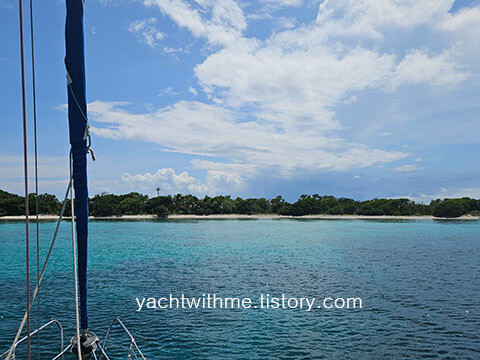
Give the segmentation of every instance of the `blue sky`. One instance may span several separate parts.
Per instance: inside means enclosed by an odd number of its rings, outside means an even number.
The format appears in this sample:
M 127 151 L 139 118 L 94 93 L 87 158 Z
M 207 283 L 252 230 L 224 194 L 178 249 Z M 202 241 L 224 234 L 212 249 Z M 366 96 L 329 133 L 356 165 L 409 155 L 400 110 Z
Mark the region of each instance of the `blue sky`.
M 236 196 L 273 197 L 280 193 L 290 201 L 307 192 L 363 199 L 375 197 L 407 197 L 428 203 L 431 198 L 467 196 L 480 198 L 480 118 L 480 31 L 480 1 L 440 0 L 331 1 L 287 0 L 238 1 L 230 0 L 87 0 L 85 11 L 86 56 L 89 115 L 97 161 L 89 164 L 90 193 L 139 191 L 153 196 L 157 186 L 165 193 L 192 193 L 198 196 L 224 194 Z M 35 4 L 36 57 L 40 168 L 40 192 L 63 193 L 68 173 L 68 130 L 65 110 L 66 92 L 64 64 L 64 2 L 55 0 Z M 18 12 L 16 0 L 0 0 L 0 76 L 1 82 L 0 189 L 22 193 L 22 152 Z M 31 96 L 29 100 L 29 125 L 32 130 Z M 28 148 L 33 151 L 32 132 Z

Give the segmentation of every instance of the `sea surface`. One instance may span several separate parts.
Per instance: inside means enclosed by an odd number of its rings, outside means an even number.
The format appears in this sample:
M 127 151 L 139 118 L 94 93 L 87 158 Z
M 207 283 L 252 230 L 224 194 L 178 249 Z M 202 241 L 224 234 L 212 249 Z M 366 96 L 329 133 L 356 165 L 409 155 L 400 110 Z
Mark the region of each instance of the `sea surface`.
M 90 328 L 102 339 L 112 318 L 120 317 L 134 335 L 138 344 L 148 359 L 480 359 L 480 221 L 454 221 L 298 220 L 282 219 L 278 220 L 97 221 L 90 223 L 89 272 L 89 306 Z M 182 294 L 198 297 L 208 293 L 226 297 L 230 296 L 258 298 L 262 294 L 293 297 L 361 297 L 362 309 L 314 309 L 309 312 L 304 309 L 145 309 L 139 312 L 135 297 L 161 297 Z M 0 353 L 8 349 L 25 310 L 25 225 L 20 222 L 0 222 Z M 63 324 L 66 339 L 73 337 L 75 320 L 71 233 L 70 223 L 64 221 L 40 291 L 41 323 L 56 318 Z M 126 359 L 129 344 L 127 336 L 117 329 L 113 332 L 109 349 L 111 359 Z M 48 359 L 49 350 L 59 347 L 57 330 L 53 327 L 41 333 L 42 359 Z M 55 227 L 53 222 L 40 223 L 40 255 L 44 258 Z M 32 283 L 36 275 L 34 226 L 32 226 Z M 25 359 L 26 346 L 20 345 L 16 359 Z M 32 310 L 32 329 L 37 323 L 37 308 L 35 304 Z M 35 353 L 37 342 L 34 336 L 31 347 Z

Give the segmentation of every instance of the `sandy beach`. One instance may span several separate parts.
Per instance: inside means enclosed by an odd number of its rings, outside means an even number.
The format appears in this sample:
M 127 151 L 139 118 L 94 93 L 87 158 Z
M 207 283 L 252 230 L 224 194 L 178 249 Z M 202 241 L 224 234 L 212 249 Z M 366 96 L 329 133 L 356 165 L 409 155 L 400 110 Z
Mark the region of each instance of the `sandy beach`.
M 316 215 L 294 216 L 270 214 L 258 214 L 254 215 L 236 214 L 219 214 L 215 215 L 169 215 L 167 219 L 176 220 L 209 220 L 232 219 L 250 219 L 254 220 L 279 219 L 303 219 L 336 220 L 436 220 L 480 220 L 480 217 L 466 215 L 456 218 L 439 218 L 431 216 L 377 216 L 355 215 L 324 215 L 320 214 Z M 154 220 L 158 219 L 156 215 L 124 215 L 122 216 L 100 217 L 89 217 L 90 220 Z M 6 216 L 0 217 L 0 221 L 24 221 L 26 216 Z M 59 217 L 55 215 L 39 215 L 39 220 L 46 221 L 56 221 Z M 35 221 L 35 215 L 31 215 L 30 220 Z M 71 217 L 64 217 L 63 220 L 69 220 Z

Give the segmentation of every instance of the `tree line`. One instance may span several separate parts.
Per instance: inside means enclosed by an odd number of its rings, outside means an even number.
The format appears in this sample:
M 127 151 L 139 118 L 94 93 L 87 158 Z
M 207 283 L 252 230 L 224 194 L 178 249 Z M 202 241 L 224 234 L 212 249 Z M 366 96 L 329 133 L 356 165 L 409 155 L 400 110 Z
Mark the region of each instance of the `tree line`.
M 193 195 L 181 195 L 181 194 L 151 197 L 135 192 L 119 195 L 104 193 L 89 198 L 89 216 L 104 217 L 127 215 L 152 214 L 161 217 L 166 217 L 171 214 L 208 215 L 215 214 L 273 214 L 297 216 L 321 214 L 334 215 L 392 215 L 396 216 L 429 215 L 440 217 L 453 218 L 468 214 L 480 216 L 480 200 L 468 198 L 432 200 L 429 205 L 416 203 L 406 198 L 392 199 L 375 199 L 363 201 L 358 201 L 347 198 L 337 198 L 333 196 L 309 195 L 303 195 L 294 203 L 287 202 L 281 195 L 272 199 L 260 198 L 253 198 L 243 199 L 239 197 L 234 199 L 229 196 L 220 196 L 199 198 Z M 21 215 L 25 213 L 24 197 L 0 190 L 0 216 L 15 215 Z M 38 206 L 39 214 L 59 214 L 62 203 L 53 194 L 39 194 L 38 199 Z M 29 210 L 31 214 L 36 213 L 36 203 L 35 194 L 29 194 Z M 65 216 L 70 216 L 70 205 L 66 205 Z

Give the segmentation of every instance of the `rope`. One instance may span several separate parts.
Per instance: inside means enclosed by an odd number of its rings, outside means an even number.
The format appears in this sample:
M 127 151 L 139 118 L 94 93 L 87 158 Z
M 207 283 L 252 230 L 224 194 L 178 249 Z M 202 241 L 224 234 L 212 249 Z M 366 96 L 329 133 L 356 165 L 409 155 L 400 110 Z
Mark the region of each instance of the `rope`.
M 73 186 L 70 188 L 71 208 L 71 214 L 72 236 L 73 262 L 74 282 L 75 301 L 76 323 L 77 347 L 78 360 L 82 360 L 81 346 L 80 331 L 79 306 L 78 297 L 78 278 L 76 258 L 76 252 L 75 229 L 74 206 Z M 73 156 L 70 152 L 70 173 L 73 178 L 72 162 L 73 164 Z
M 35 59 L 34 34 L 33 11 L 33 0 L 30 0 L 30 28 L 31 50 L 31 60 L 32 82 L 33 115 L 34 129 L 34 162 L 35 184 L 35 199 L 36 221 L 36 269 L 37 285 L 39 280 L 40 268 L 39 243 L 39 205 L 38 198 L 39 194 L 38 183 L 38 157 L 37 134 L 37 125 L 36 102 L 36 92 Z M 40 295 L 38 292 L 37 303 L 37 328 L 40 328 L 41 321 L 40 320 Z M 37 358 L 40 360 L 40 330 L 37 333 Z
M 22 96 L 23 124 L 23 140 L 24 162 L 24 175 L 25 197 L 25 208 L 26 242 L 26 291 L 27 313 L 27 359 L 31 360 L 31 352 L 30 345 L 31 347 L 30 334 L 30 291 L 29 244 L 29 212 L 28 189 L 28 174 L 27 135 L 26 112 L 26 102 L 25 79 L 24 41 L 23 26 L 23 7 L 22 0 L 19 0 L 19 15 L 20 37 L 21 68 Z
M 70 179 L 66 191 L 62 205 L 62 208 L 58 218 L 54 234 L 45 260 L 41 271 L 38 283 L 35 289 L 27 311 L 24 315 L 23 319 L 17 332 L 16 336 L 5 360 L 9 360 L 13 359 L 12 355 L 15 345 L 18 341 L 25 325 L 29 312 L 31 304 L 33 303 L 38 293 L 40 284 L 43 279 L 46 269 L 54 247 L 62 219 L 65 211 L 69 193 L 72 186 L 72 175 L 70 175 Z
M 72 88 L 71 83 L 73 82 L 69 74 L 67 69 L 68 79 L 67 84 L 70 91 L 79 110 L 82 116 L 88 125 L 88 120 L 85 113 L 84 113 L 77 100 L 74 92 Z
M 86 123 L 86 126 L 83 140 L 88 140 L 87 149 L 87 153 L 90 153 L 93 161 L 95 161 L 96 160 L 94 152 L 92 148 L 91 147 L 91 142 L 90 127 L 87 116 L 86 115 L 83 111 L 78 102 L 72 87 L 71 85 L 73 81 L 72 80 L 69 74 L 67 68 L 67 86 L 74 100 L 77 107 L 80 112 Z

